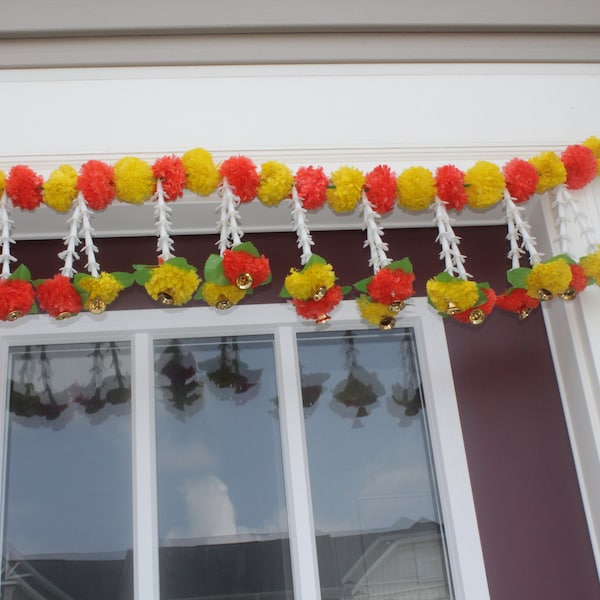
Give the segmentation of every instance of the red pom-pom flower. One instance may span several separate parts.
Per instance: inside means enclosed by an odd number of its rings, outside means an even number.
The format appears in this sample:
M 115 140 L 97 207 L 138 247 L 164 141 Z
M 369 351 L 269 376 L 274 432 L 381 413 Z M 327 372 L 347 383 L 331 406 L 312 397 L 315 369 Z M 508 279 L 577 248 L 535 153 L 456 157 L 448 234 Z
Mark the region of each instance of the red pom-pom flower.
M 317 167 L 309 166 L 299 168 L 295 177 L 295 183 L 297 192 L 302 201 L 303 207 L 308 210 L 315 210 L 321 208 L 327 200 L 326 196 L 329 180 L 322 167 Z
M 585 274 L 584 269 L 581 265 L 574 263 L 568 263 L 571 270 L 572 278 L 569 287 L 572 288 L 575 293 L 579 293 L 586 289 L 588 285 L 589 281 L 588 277 Z
M 264 256 L 254 256 L 248 252 L 232 250 L 224 250 L 222 262 L 223 270 L 224 274 L 231 283 L 242 289 L 249 289 L 254 288 L 266 282 L 269 278 L 271 274 L 269 260 Z
M 576 190 L 582 188 L 592 181 L 596 176 L 598 171 L 598 166 L 596 158 L 592 150 L 586 146 L 580 145 L 571 145 L 566 148 L 561 155 L 561 159 L 566 169 L 567 175 L 566 184 L 569 189 Z
M 316 321 L 318 323 L 322 323 L 330 319 L 329 314 L 341 301 L 343 297 L 341 286 L 335 285 L 328 289 L 324 296 L 319 300 L 310 299 L 306 300 L 293 299 L 293 303 L 295 307 L 297 314 L 303 318 Z
M 366 287 L 368 293 L 371 299 L 375 302 L 386 305 L 390 305 L 396 302 L 402 302 L 415 294 L 413 283 L 415 279 L 414 273 L 398 269 L 393 270 L 387 267 L 379 270 L 373 277 Z
M 436 185 L 438 197 L 446 204 L 448 208 L 460 211 L 467 204 L 468 199 L 464 183 L 465 173 L 453 165 L 444 165 L 436 169 Z
M 492 312 L 496 302 L 496 294 L 492 288 L 485 288 L 481 288 L 487 299 L 483 304 L 455 314 L 451 316 L 458 321 L 464 323 L 469 323 L 474 325 L 478 325 L 483 323 L 488 315 Z
M 182 159 L 174 155 L 170 156 L 165 156 L 156 160 L 152 167 L 154 177 L 161 180 L 166 201 L 173 201 L 182 196 L 186 180 L 186 174 Z
M 366 195 L 374 210 L 380 215 L 390 212 L 395 204 L 397 184 L 396 181 L 396 174 L 392 172 L 387 165 L 380 165 L 376 167 L 365 176 L 365 182 L 364 187 Z
M 502 169 L 504 176 L 507 190 L 512 198 L 518 203 L 527 202 L 535 192 L 539 179 L 539 175 L 536 168 L 531 162 L 518 158 L 514 158 L 504 165 Z
M 248 158 L 241 155 L 236 157 L 230 157 L 221 164 L 219 170 L 220 175 L 225 178 L 242 203 L 246 203 L 251 201 L 255 198 L 260 180 L 260 176 L 254 163 Z
M 81 298 L 70 281 L 70 279 L 63 275 L 57 274 L 51 279 L 46 280 L 35 287 L 40 308 L 56 319 L 61 320 L 77 314 L 82 310 L 82 303 Z
M 10 171 L 6 183 L 6 193 L 11 199 L 13 204 L 23 210 L 33 210 L 37 208 L 42 201 L 43 187 L 43 177 L 34 172 L 31 168 L 25 165 L 15 165 Z
M 530 297 L 526 289 L 514 287 L 497 296 L 496 300 L 496 304 L 500 309 L 518 314 L 520 319 L 522 320 L 528 317 L 532 311 L 540 305 L 540 299 Z
M 105 209 L 115 199 L 115 192 L 114 171 L 112 166 L 97 160 L 90 160 L 83 164 L 80 170 L 77 185 L 87 204 L 91 209 L 99 211 Z
M 28 314 L 34 304 L 35 294 L 33 287 L 29 281 L 18 279 L 0 279 L 0 319 L 4 321 L 12 321 L 24 315 Z

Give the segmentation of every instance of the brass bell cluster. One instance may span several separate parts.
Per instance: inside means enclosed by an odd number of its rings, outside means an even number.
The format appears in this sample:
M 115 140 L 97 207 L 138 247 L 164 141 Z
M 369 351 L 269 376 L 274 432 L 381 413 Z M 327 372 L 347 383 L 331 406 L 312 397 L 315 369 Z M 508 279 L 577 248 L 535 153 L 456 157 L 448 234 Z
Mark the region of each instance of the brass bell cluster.
M 218 310 L 226 310 L 230 309 L 233 305 L 233 302 L 223 295 L 220 295 L 219 298 L 216 303 L 215 306 Z
M 254 282 L 252 275 L 246 272 L 239 275 L 236 279 L 236 286 L 241 290 L 247 290 L 251 288 Z
M 558 294 L 558 297 L 565 301 L 571 301 L 575 299 L 577 295 L 575 289 L 569 286 L 566 290 Z M 554 296 L 553 293 L 546 289 L 540 287 L 537 291 L 538 298 L 542 301 L 548 301 L 552 300 Z
M 396 319 L 393 315 L 397 314 L 406 307 L 404 301 L 395 301 L 388 305 L 387 309 L 391 314 L 386 315 L 381 318 L 379 325 L 379 329 L 386 331 L 393 329 L 396 323 Z
M 106 303 L 101 297 L 97 297 L 93 299 L 88 303 L 88 310 L 94 314 L 99 314 L 103 313 L 106 309 Z
M 23 312 L 22 311 L 18 309 L 14 309 L 7 314 L 6 319 L 6 320 L 11 322 L 14 321 L 23 316 Z
M 169 289 L 159 292 L 157 296 L 158 301 L 165 306 L 169 306 L 174 304 L 173 291 L 170 287 Z

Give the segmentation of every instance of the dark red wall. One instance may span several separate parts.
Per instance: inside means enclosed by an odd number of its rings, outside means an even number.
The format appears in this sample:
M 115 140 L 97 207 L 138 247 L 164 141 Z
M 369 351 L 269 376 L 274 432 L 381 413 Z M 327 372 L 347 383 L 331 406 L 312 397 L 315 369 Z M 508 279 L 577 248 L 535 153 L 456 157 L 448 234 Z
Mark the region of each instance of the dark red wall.
M 446 329 L 490 589 L 493 600 L 599 600 L 600 589 L 541 311 L 521 323 L 515 316 L 497 311 L 480 327 L 467 326 L 448 319 Z M 503 290 L 508 263 L 505 227 L 458 228 L 469 271 L 478 281 L 487 280 L 498 292 Z M 330 259 L 342 284 L 350 284 L 370 274 L 363 231 L 314 233 L 315 252 Z M 417 294 L 424 295 L 425 281 L 442 269 L 434 229 L 386 231 L 385 239 L 390 245 L 389 256 L 398 259 L 409 255 L 415 268 Z M 274 283 L 250 296 L 249 302 L 276 302 L 283 277 L 291 266 L 298 266 L 298 253 L 294 234 L 247 235 L 271 261 Z M 132 263 L 152 263 L 156 261 L 155 238 L 98 240 L 100 265 L 106 270 L 129 270 Z M 34 278 L 51 276 L 62 266 L 56 255 L 63 248 L 60 241 L 20 242 L 14 249 L 21 261 L 30 266 Z M 181 237 L 175 240 L 175 252 L 200 268 L 208 254 L 215 251 L 217 236 Z M 156 306 L 142 288 L 131 288 L 118 299 L 112 309 L 145 308 Z

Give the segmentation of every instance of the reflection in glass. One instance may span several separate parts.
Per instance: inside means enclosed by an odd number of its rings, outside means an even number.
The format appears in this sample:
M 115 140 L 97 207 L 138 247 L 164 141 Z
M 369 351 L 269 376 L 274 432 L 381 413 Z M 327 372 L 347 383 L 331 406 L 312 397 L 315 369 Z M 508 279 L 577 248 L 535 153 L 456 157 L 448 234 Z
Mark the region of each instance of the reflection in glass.
M 377 331 L 323 332 L 298 335 L 299 356 L 304 378 L 320 372 L 327 364 L 332 384 L 324 387 L 321 400 L 305 420 L 322 597 L 329 599 L 355 599 L 440 600 L 452 597 L 447 565 L 442 523 L 434 480 L 414 336 L 411 329 L 397 329 L 384 333 Z M 385 407 L 374 410 L 380 398 Z
M 158 486 L 160 591 L 162 600 L 179 598 L 210 599 L 251 598 L 255 600 L 293 598 L 279 424 L 272 416 L 276 389 L 272 336 L 249 336 L 235 338 L 173 340 L 155 343 L 156 379 L 156 413 Z M 185 402 L 175 415 L 172 409 L 172 393 L 169 389 L 170 378 L 164 367 L 166 355 L 179 357 L 191 369 L 202 390 L 202 410 Z
M 15 347 L 10 350 L 6 500 L 5 504 L 1 600 L 27 599 L 68 600 L 108 600 L 133 598 L 132 558 L 130 379 L 130 352 L 128 343 L 100 343 Z

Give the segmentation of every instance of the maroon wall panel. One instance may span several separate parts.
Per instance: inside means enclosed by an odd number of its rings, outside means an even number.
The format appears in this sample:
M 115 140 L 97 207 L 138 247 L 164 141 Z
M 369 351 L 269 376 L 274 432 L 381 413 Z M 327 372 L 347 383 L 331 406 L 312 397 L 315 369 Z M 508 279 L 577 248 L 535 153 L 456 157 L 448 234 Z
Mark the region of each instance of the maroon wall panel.
M 482 326 L 475 327 L 446 320 L 446 329 L 491 595 L 494 600 L 599 600 L 600 590 L 555 376 L 541 312 L 537 311 L 523 323 L 514 316 L 496 310 Z M 457 229 L 467 261 L 466 268 L 479 281 L 487 280 L 498 292 L 503 290 L 508 264 L 505 227 Z M 332 261 L 341 284 L 350 284 L 369 275 L 367 250 L 363 248 L 363 231 L 314 233 L 314 251 Z M 398 259 L 409 255 L 415 268 L 417 293 L 423 296 L 426 280 L 441 270 L 434 229 L 386 231 L 385 238 L 390 246 L 389 256 Z M 255 292 L 247 302 L 276 302 L 283 277 L 300 260 L 295 238 L 291 233 L 247 235 L 271 261 L 275 283 Z M 129 270 L 131 263 L 154 263 L 156 256 L 154 237 L 98 241 L 100 263 L 104 270 Z M 31 269 L 34 277 L 48 277 L 61 267 L 56 255 L 62 248 L 61 241 L 19 242 L 14 251 Z M 216 236 L 178 237 L 175 244 L 176 253 L 200 268 L 208 254 L 215 251 Z M 112 309 L 145 308 L 157 306 L 140 287 L 125 291 Z M 226 314 L 214 314 L 226 321 Z

